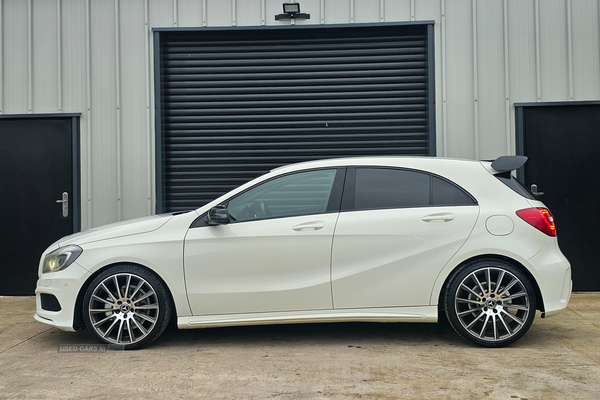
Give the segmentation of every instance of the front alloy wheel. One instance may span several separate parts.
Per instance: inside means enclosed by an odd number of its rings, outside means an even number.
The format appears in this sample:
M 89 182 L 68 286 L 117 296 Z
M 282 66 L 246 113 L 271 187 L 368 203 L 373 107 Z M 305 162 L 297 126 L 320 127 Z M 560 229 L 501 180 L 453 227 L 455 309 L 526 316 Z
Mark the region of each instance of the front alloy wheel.
M 448 285 L 445 306 L 448 319 L 457 333 L 468 341 L 486 347 L 498 347 L 506 345 L 515 341 L 525 334 L 530 327 L 535 316 L 536 304 L 535 293 L 529 280 L 515 267 L 505 262 L 494 260 L 481 260 L 464 267 L 458 271 Z
M 168 324 L 170 312 L 170 300 L 162 283 L 151 273 L 137 266 L 117 266 L 106 270 L 96 278 L 88 288 L 84 301 L 84 317 L 88 331 L 102 343 L 122 345 L 127 349 L 141 348 L 147 345 L 157 338 L 164 330 Z

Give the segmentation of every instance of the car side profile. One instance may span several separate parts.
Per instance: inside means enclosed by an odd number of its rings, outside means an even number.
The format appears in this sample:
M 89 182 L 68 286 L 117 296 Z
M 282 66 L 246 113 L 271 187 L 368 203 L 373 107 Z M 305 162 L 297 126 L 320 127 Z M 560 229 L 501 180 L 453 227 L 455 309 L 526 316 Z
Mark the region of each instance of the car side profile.
M 96 228 L 62 238 L 48 248 L 40 259 L 35 319 L 71 332 L 84 327 L 101 343 L 121 345 L 128 349 L 142 348 L 158 338 L 173 317 L 180 329 L 246 325 L 356 321 L 379 322 L 437 322 L 442 311 L 456 332 L 469 342 L 486 347 L 499 347 L 512 343 L 527 333 L 538 309 L 545 318 L 566 309 L 571 293 L 571 268 L 558 246 L 554 221 L 548 209 L 523 188 L 510 173 L 524 164 L 526 157 L 504 155 L 493 162 L 421 157 L 372 157 L 320 160 L 280 167 L 229 192 L 197 210 L 152 216 Z

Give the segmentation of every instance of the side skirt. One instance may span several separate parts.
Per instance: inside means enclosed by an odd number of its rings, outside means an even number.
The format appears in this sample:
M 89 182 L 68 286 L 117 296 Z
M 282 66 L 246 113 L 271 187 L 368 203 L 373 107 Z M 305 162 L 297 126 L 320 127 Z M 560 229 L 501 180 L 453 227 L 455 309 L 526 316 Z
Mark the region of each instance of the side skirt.
M 179 329 L 189 329 L 248 325 L 292 324 L 303 323 L 350 322 L 418 322 L 433 323 L 437 322 L 438 316 L 437 306 L 423 306 L 419 307 L 405 307 L 361 309 L 325 310 L 282 312 L 238 314 L 177 317 L 177 324 Z

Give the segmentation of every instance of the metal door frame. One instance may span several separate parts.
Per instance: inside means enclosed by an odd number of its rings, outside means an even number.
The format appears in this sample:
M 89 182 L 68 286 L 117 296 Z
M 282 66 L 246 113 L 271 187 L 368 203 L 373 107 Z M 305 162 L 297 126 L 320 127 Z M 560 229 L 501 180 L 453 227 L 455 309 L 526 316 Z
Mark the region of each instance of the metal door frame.
M 81 165 L 80 160 L 81 156 L 80 143 L 80 119 L 81 113 L 49 113 L 47 114 L 0 114 L 0 119 L 43 119 L 54 118 L 71 119 L 71 154 L 72 176 L 71 180 L 72 184 L 72 209 L 73 223 L 72 225 L 73 233 L 81 231 Z

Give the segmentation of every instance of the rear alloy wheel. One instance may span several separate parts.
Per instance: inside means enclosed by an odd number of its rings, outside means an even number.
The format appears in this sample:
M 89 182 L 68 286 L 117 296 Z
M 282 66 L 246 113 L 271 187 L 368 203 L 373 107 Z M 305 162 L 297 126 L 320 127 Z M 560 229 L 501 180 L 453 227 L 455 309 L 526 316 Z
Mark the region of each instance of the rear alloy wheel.
M 84 300 L 84 317 L 88 331 L 101 342 L 108 344 L 121 345 L 126 349 L 134 349 L 146 346 L 156 339 L 164 331 L 170 319 L 170 312 L 171 308 L 170 299 L 162 282 L 153 274 L 140 267 L 124 265 L 110 268 L 102 273 L 92 282 L 87 291 Z
M 535 316 L 536 304 L 535 292 L 529 280 L 515 267 L 505 262 L 497 260 L 482 260 L 469 264 L 457 271 L 447 287 L 445 305 L 446 314 L 450 323 L 456 332 L 467 341 L 486 347 L 501 347 L 516 341 L 525 334 L 530 327 Z

